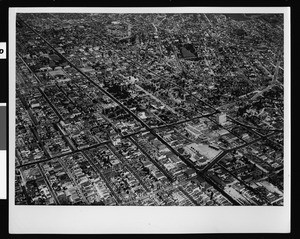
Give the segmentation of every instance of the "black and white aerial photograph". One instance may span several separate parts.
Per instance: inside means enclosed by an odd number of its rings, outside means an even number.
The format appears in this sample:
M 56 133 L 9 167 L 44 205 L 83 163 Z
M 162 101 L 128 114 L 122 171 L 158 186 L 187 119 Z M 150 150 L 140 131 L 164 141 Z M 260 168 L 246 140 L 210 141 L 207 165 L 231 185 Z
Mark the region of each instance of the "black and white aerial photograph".
M 284 157 L 284 14 L 280 13 L 124 13 L 66 13 L 45 12 L 17 13 L 15 24 L 15 162 L 14 205 L 65 206 L 226 206 L 284 206 L 284 161 L 289 160 Z

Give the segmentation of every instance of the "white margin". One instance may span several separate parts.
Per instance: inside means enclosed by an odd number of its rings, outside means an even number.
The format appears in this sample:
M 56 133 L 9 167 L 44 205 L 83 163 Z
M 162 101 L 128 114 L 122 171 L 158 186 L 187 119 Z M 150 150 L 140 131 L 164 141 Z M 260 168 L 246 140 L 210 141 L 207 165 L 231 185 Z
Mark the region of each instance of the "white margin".
M 0 150 L 0 199 L 6 199 L 7 197 L 7 165 L 6 154 L 7 156 L 6 150 Z M 5 135 L 4 137 L 6 137 Z
M 227 206 L 215 207 L 132 207 L 118 206 L 114 207 L 70 206 L 14 206 L 14 196 L 15 124 L 14 120 L 10 120 L 9 131 L 9 206 L 9 233 L 21 233 L 95 233 L 212 233 L 247 233 L 251 232 L 262 233 L 290 233 L 290 177 L 291 173 L 290 164 L 290 63 L 290 7 L 284 7 L 237 7 L 233 8 L 227 7 L 203 7 L 189 8 L 182 7 L 180 8 L 9 8 L 9 70 L 9 100 L 10 104 L 9 111 L 9 119 L 15 119 L 15 48 L 16 12 L 95 12 L 110 13 L 114 12 L 123 13 L 198 13 L 242 13 L 284 13 L 284 30 L 284 113 L 284 184 L 285 188 L 284 197 L 284 206 L 250 206 L 246 207 L 238 206 L 231 207 Z

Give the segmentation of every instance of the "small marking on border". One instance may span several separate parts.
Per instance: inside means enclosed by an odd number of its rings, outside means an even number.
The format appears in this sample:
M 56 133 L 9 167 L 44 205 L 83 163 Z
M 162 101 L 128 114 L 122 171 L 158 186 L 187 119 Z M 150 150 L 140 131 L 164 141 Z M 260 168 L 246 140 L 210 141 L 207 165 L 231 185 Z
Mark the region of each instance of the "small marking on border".
M 0 59 L 6 59 L 6 42 L 0 42 Z

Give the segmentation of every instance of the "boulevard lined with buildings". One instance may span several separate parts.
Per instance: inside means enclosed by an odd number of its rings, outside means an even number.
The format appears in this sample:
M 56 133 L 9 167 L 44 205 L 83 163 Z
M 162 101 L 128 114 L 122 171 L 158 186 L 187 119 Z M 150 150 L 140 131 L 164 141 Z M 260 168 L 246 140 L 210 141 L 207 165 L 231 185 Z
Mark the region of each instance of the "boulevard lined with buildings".
M 283 205 L 283 16 L 278 14 L 135 14 L 26 13 L 17 15 L 16 50 L 16 154 L 15 204 L 22 205 L 128 205 L 168 206 L 271 205 Z

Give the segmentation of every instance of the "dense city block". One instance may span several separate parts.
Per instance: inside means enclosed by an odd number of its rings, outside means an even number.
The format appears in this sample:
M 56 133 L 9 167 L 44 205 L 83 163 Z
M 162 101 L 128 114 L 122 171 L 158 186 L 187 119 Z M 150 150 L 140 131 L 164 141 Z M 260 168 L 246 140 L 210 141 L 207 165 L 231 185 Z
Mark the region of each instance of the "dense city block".
M 283 74 L 283 14 L 142 14 L 18 13 L 16 23 L 16 86 L 15 205 L 50 205 L 165 206 L 283 205 L 283 114 Z

